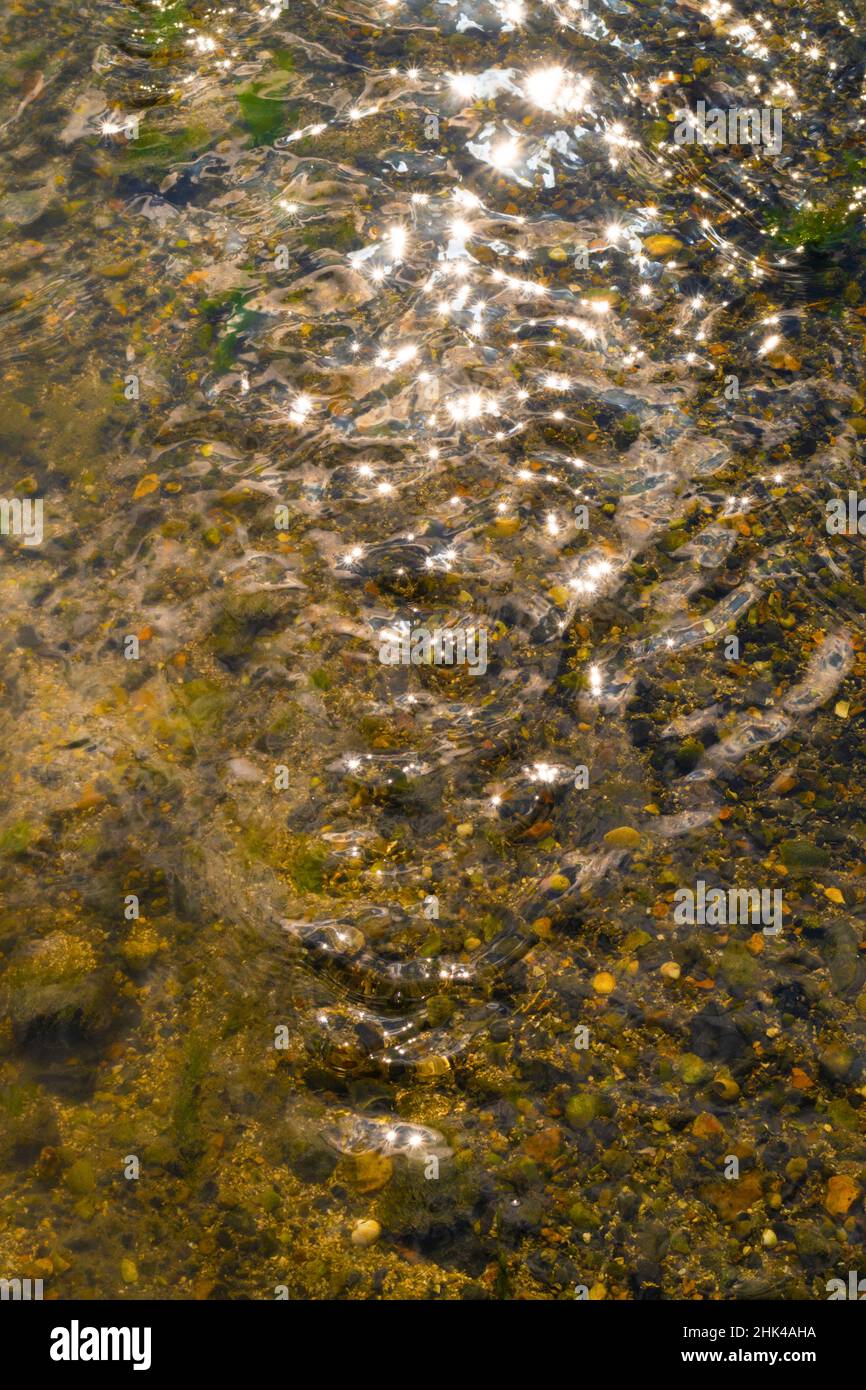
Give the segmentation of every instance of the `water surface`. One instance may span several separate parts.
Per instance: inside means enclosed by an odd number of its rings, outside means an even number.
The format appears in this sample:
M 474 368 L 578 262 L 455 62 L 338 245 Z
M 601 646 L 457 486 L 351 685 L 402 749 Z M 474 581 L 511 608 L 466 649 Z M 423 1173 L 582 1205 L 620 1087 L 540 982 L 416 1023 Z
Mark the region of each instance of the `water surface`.
M 270 5 L 20 0 L 1 19 L 0 64 L 2 496 L 44 502 L 42 543 L 0 536 L 3 662 L 0 967 L 0 1271 L 45 1279 L 46 1296 L 307 1299 L 817 1298 L 858 1263 L 864 1231 L 866 1044 L 862 537 L 827 532 L 826 503 L 859 488 L 866 423 L 862 20 L 837 5 L 472 0 Z M 380 644 L 397 623 L 485 632 L 487 667 L 383 664 Z M 782 146 L 676 144 L 675 127 L 698 106 L 776 111 Z M 782 924 L 677 921 L 676 893 L 697 886 L 782 891 Z

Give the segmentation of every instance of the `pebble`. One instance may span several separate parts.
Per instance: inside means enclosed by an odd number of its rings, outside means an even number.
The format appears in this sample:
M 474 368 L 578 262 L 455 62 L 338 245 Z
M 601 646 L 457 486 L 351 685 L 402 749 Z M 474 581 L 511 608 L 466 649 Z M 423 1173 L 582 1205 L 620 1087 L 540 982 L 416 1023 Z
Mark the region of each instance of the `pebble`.
M 664 234 L 656 234 L 645 239 L 644 248 L 651 256 L 665 256 L 683 248 L 683 243 L 676 237 Z
M 631 827 L 623 826 L 608 831 L 604 837 L 605 844 L 612 848 L 621 848 L 626 849 L 639 847 L 641 841 L 641 837 L 638 831 Z
M 616 988 L 616 981 L 614 976 L 608 972 L 599 972 L 593 979 L 592 984 L 593 990 L 598 993 L 603 995 L 610 994 Z
M 370 1246 L 378 1240 L 381 1233 L 381 1226 L 375 1219 L 366 1219 L 357 1223 L 352 1232 L 351 1238 L 352 1244 L 361 1247 Z
M 720 1075 L 715 1078 L 712 1083 L 711 1089 L 714 1095 L 720 1100 L 730 1102 L 736 1099 L 740 1092 L 740 1088 L 737 1082 L 728 1076 Z
M 77 1196 L 83 1196 L 94 1190 L 96 1183 L 93 1167 L 88 1159 L 79 1159 L 70 1166 L 65 1175 L 65 1182 L 70 1191 Z
M 566 1118 L 569 1125 L 575 1129 L 585 1129 L 596 1117 L 599 1110 L 599 1104 L 595 1096 L 587 1092 L 571 1097 L 566 1106 Z
M 385 1186 L 391 1179 L 393 1172 L 393 1160 L 388 1156 L 373 1152 L 357 1154 L 354 1159 L 353 1183 L 359 1192 L 364 1193 L 376 1191 Z

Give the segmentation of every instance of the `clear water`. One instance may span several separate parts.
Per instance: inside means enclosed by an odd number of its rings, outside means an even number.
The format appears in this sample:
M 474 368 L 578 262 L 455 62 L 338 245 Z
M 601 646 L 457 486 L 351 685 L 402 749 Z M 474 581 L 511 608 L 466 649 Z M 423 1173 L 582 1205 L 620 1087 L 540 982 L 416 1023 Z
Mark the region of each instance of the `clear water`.
M 0 1269 L 44 1279 L 47 1296 L 194 1298 L 818 1298 L 855 1263 L 862 1238 L 866 1059 L 862 783 L 863 539 L 827 529 L 827 504 L 858 489 L 865 428 L 862 19 L 836 4 L 594 3 L 159 4 L 22 2 L 5 11 L 0 36 L 2 497 L 42 507 L 42 533 L 0 535 L 3 620 L 0 977 Z M 480 634 L 485 660 L 454 665 L 381 660 L 396 625 Z M 713 888 L 781 892 L 782 919 L 679 921 L 679 894 Z M 751 144 L 676 143 L 684 109 L 765 109 L 767 138 Z

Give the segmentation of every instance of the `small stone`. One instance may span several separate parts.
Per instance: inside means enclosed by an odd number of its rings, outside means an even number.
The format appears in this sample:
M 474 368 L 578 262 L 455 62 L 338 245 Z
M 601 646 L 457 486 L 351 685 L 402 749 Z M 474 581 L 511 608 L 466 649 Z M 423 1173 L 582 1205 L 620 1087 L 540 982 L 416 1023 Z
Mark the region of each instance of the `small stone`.
M 683 248 L 683 242 L 671 235 L 663 234 L 656 234 L 647 238 L 644 243 L 644 248 L 653 256 L 659 257 L 669 255 Z
M 842 1081 L 852 1067 L 855 1059 L 855 1054 L 852 1048 L 842 1042 L 830 1044 L 819 1053 L 819 1062 L 823 1071 L 836 1081 Z
M 831 1215 L 845 1215 L 855 1200 L 860 1196 L 861 1190 L 860 1185 L 848 1175 L 835 1175 L 828 1180 L 827 1191 L 824 1200 L 824 1206 Z
M 361 1247 L 366 1247 L 375 1243 L 381 1235 L 381 1226 L 375 1219 L 367 1219 L 357 1222 L 353 1230 L 351 1237 L 352 1244 Z
M 133 493 L 133 500 L 137 500 L 155 491 L 159 486 L 159 477 L 155 474 L 146 474 L 139 481 Z
M 600 1224 L 600 1218 L 592 1208 L 583 1201 L 577 1200 L 571 1206 L 568 1213 L 569 1219 L 574 1227 L 581 1232 L 596 1230 Z
M 770 795 L 783 795 L 792 790 L 797 786 L 797 779 L 789 770 L 785 770 L 776 776 L 770 785 L 768 791 Z
M 801 1225 L 795 1229 L 795 1244 L 801 1257 L 812 1260 L 825 1260 L 829 1258 L 834 1247 L 832 1242 L 822 1230 L 814 1223 L 809 1222 Z
M 692 1127 L 692 1133 L 699 1138 L 717 1138 L 724 1134 L 723 1127 L 716 1117 L 708 1112 L 703 1112 L 695 1118 Z
M 135 1262 L 128 1258 L 121 1260 L 120 1270 L 123 1281 L 128 1284 L 135 1284 L 138 1280 L 138 1271 Z
M 720 1075 L 714 1078 L 710 1088 L 714 1096 L 718 1099 L 727 1102 L 731 1102 L 737 1098 L 740 1093 L 739 1084 L 730 1076 Z
M 778 1244 L 778 1238 L 775 1233 L 770 1227 L 764 1230 L 762 1237 L 762 1243 L 764 1247 L 770 1249 L 774 1247 Z
M 631 827 L 623 826 L 608 831 L 604 837 L 605 843 L 612 848 L 634 849 L 641 844 L 641 837 L 638 831 Z
M 721 959 L 721 973 L 732 992 L 744 993 L 753 992 L 758 988 L 761 976 L 758 964 L 742 941 L 730 941 L 724 950 Z
M 105 278 L 112 279 L 123 279 L 129 275 L 134 265 L 134 260 L 128 259 L 107 264 L 103 264 L 97 268 L 97 273 Z
M 92 1192 L 96 1185 L 95 1175 L 91 1163 L 86 1159 L 79 1159 L 69 1167 L 65 1176 L 65 1184 L 75 1196 L 83 1196 Z
M 366 1194 L 383 1188 L 390 1180 L 393 1173 L 393 1160 L 388 1156 L 373 1152 L 357 1154 L 354 1159 L 353 1184 L 358 1191 Z
M 61 1160 L 58 1151 L 50 1146 L 46 1146 L 41 1149 L 34 1167 L 35 1174 L 40 1181 L 49 1185 L 55 1181 L 60 1172 Z
M 724 1180 L 718 1183 L 708 1184 L 705 1190 L 706 1196 L 716 1209 L 724 1221 L 731 1221 L 757 1203 L 762 1197 L 760 1179 L 756 1173 L 749 1173 L 737 1180 Z
M 640 929 L 636 929 L 628 933 L 623 943 L 623 952 L 633 952 L 650 943 L 652 938 L 648 933 Z
M 686 1053 L 677 1060 L 677 1069 L 683 1081 L 688 1085 L 698 1085 L 707 1079 L 710 1069 L 707 1063 L 696 1054 Z
M 669 979 L 676 980 L 680 978 L 681 974 L 681 968 L 675 961 L 667 961 L 660 968 L 660 974 Z
M 562 1134 L 558 1127 L 552 1126 L 530 1136 L 525 1142 L 523 1146 L 528 1156 L 535 1161 L 547 1163 L 552 1161 L 558 1156 L 561 1146 Z
M 451 1065 L 448 1058 L 440 1055 L 435 1055 L 420 1059 L 416 1064 L 415 1073 L 419 1079 L 431 1079 L 448 1074 Z
M 800 360 L 788 353 L 783 351 L 777 351 L 770 354 L 766 360 L 775 370 L 794 371 L 798 371 L 801 366 Z
M 469 838 L 473 833 L 473 823 L 463 823 L 457 826 L 457 833 L 460 838 Z
M 829 852 L 805 839 L 783 841 L 780 845 L 779 850 L 782 861 L 787 868 L 811 868 L 825 866 L 829 861 Z
M 616 988 L 616 981 L 614 976 L 608 972 L 599 972 L 593 979 L 592 984 L 593 990 L 597 993 L 605 995 L 610 993 Z
M 582 1129 L 587 1127 L 595 1118 L 598 1113 L 599 1104 L 595 1096 L 585 1092 L 569 1099 L 566 1106 L 566 1119 L 570 1127 L 574 1129 Z
M 106 799 L 104 795 L 91 783 L 87 783 L 82 789 L 81 793 L 76 803 L 76 809 L 83 810 L 91 809 L 104 803 Z

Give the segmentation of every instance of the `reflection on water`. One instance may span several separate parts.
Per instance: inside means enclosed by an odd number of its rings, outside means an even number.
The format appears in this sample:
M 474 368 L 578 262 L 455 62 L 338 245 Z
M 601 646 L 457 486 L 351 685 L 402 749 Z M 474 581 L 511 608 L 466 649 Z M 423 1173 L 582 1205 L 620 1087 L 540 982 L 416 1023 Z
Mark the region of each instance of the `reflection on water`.
M 825 508 L 858 488 L 865 422 L 862 25 L 843 7 L 617 0 L 347 0 L 332 5 L 23 0 L 3 16 L 0 76 L 3 672 L 0 970 L 0 1266 L 61 1297 L 448 1298 L 822 1297 L 862 1242 L 866 1036 L 862 797 L 865 550 L 855 527 L 832 533 Z M 783 894 L 782 932 L 748 915 L 679 923 L 674 896 L 697 885 Z M 783 142 L 706 143 L 706 111 L 770 113 Z M 41 543 L 22 531 L 25 503 L 44 506 Z M 459 656 L 468 632 L 484 635 L 484 663 Z

